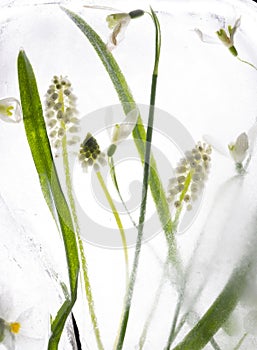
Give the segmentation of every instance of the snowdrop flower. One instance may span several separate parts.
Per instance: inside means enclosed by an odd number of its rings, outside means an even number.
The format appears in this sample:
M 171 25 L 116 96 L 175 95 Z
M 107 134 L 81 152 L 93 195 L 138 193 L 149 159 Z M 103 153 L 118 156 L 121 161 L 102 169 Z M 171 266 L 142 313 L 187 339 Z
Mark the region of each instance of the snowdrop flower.
M 56 150 L 61 147 L 63 138 L 67 135 L 67 144 L 71 146 L 76 144 L 80 141 L 80 137 L 77 135 L 80 130 L 79 123 L 79 119 L 77 119 L 76 101 L 76 97 L 73 95 L 70 81 L 66 78 L 54 76 L 52 82 L 47 91 L 45 105 L 46 105 L 45 110 L 46 124 L 48 131 L 49 138 L 52 145 Z
M 48 324 L 46 320 L 47 318 L 42 317 L 42 312 L 36 312 L 36 310 L 32 308 L 24 311 L 16 318 L 12 317 L 16 310 L 14 310 L 12 300 L 9 293 L 3 292 L 0 297 L 0 344 L 2 344 L 9 350 L 32 350 L 36 349 L 39 350 L 43 347 L 45 342 L 45 338 L 48 332 Z
M 219 29 L 216 33 L 218 37 L 219 41 L 215 39 L 215 38 L 204 33 L 198 28 L 193 29 L 202 41 L 208 43 L 216 44 L 218 43 L 222 43 L 227 47 L 234 57 L 235 57 L 240 61 L 250 66 L 256 70 L 257 70 L 257 67 L 253 64 L 243 59 L 238 56 L 238 53 L 234 45 L 234 37 L 236 32 L 239 27 L 241 22 L 241 18 L 238 18 L 235 22 L 234 26 L 229 25 L 228 28 L 228 32 L 226 32 L 224 28 Z
M 225 156 L 230 156 L 235 163 L 236 170 L 238 174 L 244 174 L 250 162 L 254 149 L 256 141 L 257 135 L 257 120 L 253 125 L 248 131 L 249 132 L 244 132 L 239 135 L 234 142 L 229 142 L 227 150 L 222 147 L 214 138 L 208 135 L 204 135 L 204 139 L 208 142 L 221 154 Z
M 216 32 L 218 36 L 218 37 L 222 42 L 229 50 L 234 56 L 238 56 L 237 50 L 236 49 L 234 45 L 234 36 L 236 32 L 239 27 L 241 22 L 241 18 L 239 17 L 235 22 L 234 26 L 232 27 L 230 24 L 228 27 L 228 33 L 222 28 Z
M 242 163 L 245 159 L 247 156 L 248 151 L 249 147 L 249 143 L 247 134 L 244 132 L 245 133 L 241 133 L 237 138 L 236 141 L 229 144 L 228 146 L 230 153 L 231 157 L 232 157 L 236 164 L 242 164 Z
M 139 114 L 139 111 L 136 109 L 132 109 L 127 115 L 124 121 L 120 124 L 116 124 L 114 127 L 112 134 L 111 141 L 112 143 L 107 152 L 109 158 L 110 157 L 115 153 L 118 144 L 127 139 L 132 132 L 137 122 Z
M 128 13 L 119 13 L 108 15 L 106 19 L 108 26 L 112 31 L 108 43 L 107 42 L 107 47 L 110 51 L 116 47 L 120 41 L 124 38 L 124 34 L 128 25 L 129 25 L 131 19 L 139 17 L 143 15 L 145 11 L 141 10 L 135 10 Z
M 10 98 L 1 99 L 0 102 L 0 119 L 4 121 L 9 122 L 17 123 L 21 121 L 21 109 L 19 101 L 14 98 Z
M 194 148 L 190 151 L 186 152 L 186 157 L 181 159 L 176 169 L 177 176 L 170 179 L 168 189 L 168 196 L 167 198 L 168 202 L 176 208 L 180 208 L 185 202 L 187 210 L 192 210 L 192 202 L 196 200 L 199 193 L 203 188 L 206 180 L 207 180 L 210 167 L 210 163 L 211 159 L 210 155 L 212 151 L 211 146 L 205 143 L 198 142 Z
M 96 139 L 89 133 L 86 136 L 86 137 L 80 146 L 80 150 L 78 158 L 84 171 L 87 172 L 88 168 L 88 167 L 92 166 L 93 167 L 95 171 L 99 171 L 100 166 L 104 166 L 106 165 L 105 154 L 101 151 Z

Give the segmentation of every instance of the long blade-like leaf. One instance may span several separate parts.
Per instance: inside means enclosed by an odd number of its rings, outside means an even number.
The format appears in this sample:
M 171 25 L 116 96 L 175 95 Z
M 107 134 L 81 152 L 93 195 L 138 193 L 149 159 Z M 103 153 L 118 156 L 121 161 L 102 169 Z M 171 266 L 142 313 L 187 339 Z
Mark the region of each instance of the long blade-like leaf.
M 252 262 L 250 257 L 245 257 L 242 260 L 240 265 L 235 269 L 223 290 L 218 297 L 200 320 L 190 332 L 186 336 L 182 342 L 176 346 L 173 350 L 199 350 L 204 348 L 204 347 L 222 326 L 228 318 L 235 308 L 244 289 L 248 277 L 248 273 L 252 267 Z
M 135 108 L 136 104 L 131 93 L 124 76 L 121 71 L 113 55 L 107 50 L 106 45 L 95 31 L 78 15 L 65 8 L 62 8 L 63 10 L 79 28 L 87 38 L 95 50 L 102 62 L 116 90 L 121 103 L 126 114 Z M 171 220 L 170 212 L 164 189 L 159 176 L 155 160 L 152 155 L 151 160 L 149 183 L 152 194 L 157 210 L 162 226 L 168 240 L 170 247 L 171 258 L 176 264 L 178 258 L 176 255 L 176 246 L 173 233 L 173 224 Z M 143 164 L 144 161 L 146 133 L 144 126 L 143 127 L 141 118 L 139 115 L 138 122 L 133 131 L 133 135 L 135 143 Z
M 38 173 L 43 194 L 47 203 L 61 230 L 65 248 L 69 275 L 71 299 L 65 301 L 52 324 L 52 334 L 49 341 L 48 350 L 57 350 L 60 337 L 67 318 L 76 300 L 77 294 L 77 285 L 79 269 L 79 262 L 76 238 L 73 227 L 70 211 L 60 185 L 57 173 L 55 167 L 47 134 L 39 95 L 36 81 L 32 67 L 23 49 L 19 54 L 18 59 L 18 72 L 20 95 L 23 114 L 23 119 L 27 138 L 35 165 Z

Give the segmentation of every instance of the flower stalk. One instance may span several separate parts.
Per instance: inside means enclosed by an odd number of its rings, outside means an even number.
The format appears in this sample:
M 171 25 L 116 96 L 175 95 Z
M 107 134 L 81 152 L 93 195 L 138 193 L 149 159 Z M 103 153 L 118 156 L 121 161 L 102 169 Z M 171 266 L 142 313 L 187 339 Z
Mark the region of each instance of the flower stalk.
M 46 106 L 46 116 L 48 119 L 48 123 L 49 135 L 52 142 L 52 146 L 57 149 L 61 147 L 62 151 L 62 156 L 67 194 L 70 206 L 75 229 L 80 258 L 80 265 L 82 266 L 83 274 L 84 287 L 88 303 L 89 311 L 94 331 L 97 344 L 99 350 L 104 350 L 101 339 L 100 332 L 94 307 L 94 303 L 91 286 L 88 274 L 88 268 L 82 240 L 80 236 L 80 229 L 73 192 L 68 153 L 68 145 L 72 146 L 79 141 L 79 137 L 73 135 L 79 131 L 79 122 L 75 115 L 76 115 L 75 101 L 76 99 L 72 92 L 70 82 L 65 78 L 54 76 L 52 83 L 47 91 Z M 72 137 L 68 142 L 67 140 L 67 133 L 72 133 Z
M 157 17 L 151 8 L 151 17 L 153 21 L 155 28 L 156 33 L 155 42 L 155 61 L 152 78 L 151 94 L 150 99 L 150 105 L 146 138 L 146 144 L 144 162 L 143 184 L 142 191 L 142 195 L 138 228 L 138 233 L 136 245 L 133 265 L 128 288 L 125 298 L 123 317 L 119 334 L 116 350 L 122 350 L 125 336 L 128 322 L 133 294 L 137 273 L 139 260 L 141 249 L 145 217 L 146 209 L 148 186 L 151 149 L 152 136 L 154 120 L 154 110 L 156 93 L 158 73 L 159 58 L 160 54 L 161 44 L 161 38 L 160 25 Z
M 127 243 L 125 233 L 120 217 L 110 194 L 104 180 L 99 167 L 106 165 L 105 154 L 100 151 L 100 148 L 95 138 L 88 132 L 85 139 L 82 143 L 80 147 L 79 160 L 83 169 L 87 171 L 89 166 L 92 166 L 95 172 L 102 189 L 109 204 L 115 219 L 120 232 L 121 238 L 124 254 L 126 274 L 126 289 L 127 289 L 129 277 L 129 267 L 128 256 Z
M 122 242 L 124 253 L 126 272 L 126 287 L 128 286 L 129 276 L 129 271 L 128 254 L 126 238 L 123 226 L 119 215 L 113 201 L 111 196 L 108 190 L 101 173 L 100 170 L 96 172 L 97 177 L 105 195 L 108 202 L 111 208 L 112 212 L 114 216 L 121 235 Z

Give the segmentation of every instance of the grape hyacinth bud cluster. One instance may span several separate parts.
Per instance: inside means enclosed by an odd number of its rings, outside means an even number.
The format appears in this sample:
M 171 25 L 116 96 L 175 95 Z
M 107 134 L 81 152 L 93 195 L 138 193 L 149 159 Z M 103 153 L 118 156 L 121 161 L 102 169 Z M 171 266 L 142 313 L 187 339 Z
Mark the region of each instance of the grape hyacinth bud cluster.
M 79 160 L 83 169 L 83 170 L 87 172 L 88 168 L 88 167 L 93 166 L 93 167 L 95 171 L 99 171 L 100 167 L 101 166 L 105 166 L 106 164 L 105 154 L 101 151 L 96 139 L 89 133 L 88 132 L 85 139 L 81 145 L 80 144 Z
M 80 137 L 77 135 L 80 132 L 79 121 L 76 116 L 77 115 L 76 104 L 76 97 L 72 94 L 72 90 L 70 81 L 66 78 L 54 76 L 52 80 L 52 83 L 47 90 L 45 106 L 46 106 L 45 111 L 46 123 L 48 131 L 49 138 L 53 147 L 57 150 L 61 147 L 64 136 L 67 136 L 67 145 L 71 146 L 76 144 L 80 141 Z
M 169 180 L 168 193 L 168 202 L 176 208 L 181 208 L 184 202 L 188 211 L 192 209 L 192 202 L 196 200 L 199 193 L 203 188 L 209 172 L 211 159 L 210 156 L 212 150 L 211 146 L 204 143 L 198 142 L 194 148 L 190 151 L 186 152 L 185 157 L 181 159 L 176 169 L 176 177 L 174 177 Z

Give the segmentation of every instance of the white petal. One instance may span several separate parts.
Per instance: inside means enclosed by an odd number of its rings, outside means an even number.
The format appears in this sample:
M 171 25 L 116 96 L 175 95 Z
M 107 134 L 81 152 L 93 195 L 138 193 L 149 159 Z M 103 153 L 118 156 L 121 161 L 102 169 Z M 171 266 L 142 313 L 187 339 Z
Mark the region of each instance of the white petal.
M 231 42 L 234 43 L 234 36 L 241 23 L 241 17 L 240 17 L 236 20 L 231 32 L 230 37 Z
M 18 100 L 14 98 L 6 98 L 1 100 L 0 101 L 0 119 L 4 121 L 9 122 L 17 123 L 21 121 L 21 114 L 22 116 L 20 104 Z
M 114 143 L 118 143 L 127 138 L 132 132 L 137 122 L 137 118 L 138 120 L 139 113 L 137 109 L 134 109 L 128 113 L 124 121 L 120 124 L 116 126 L 114 131 L 113 134 L 112 142 Z
M 44 347 L 45 343 L 45 339 L 36 339 L 20 335 L 17 335 L 15 343 L 16 343 L 16 347 L 15 350 L 40 350 Z
M 26 310 L 18 317 L 18 318 L 16 322 L 19 322 L 21 326 L 19 335 L 28 337 L 33 338 L 44 338 L 47 333 L 48 333 L 49 323 L 49 319 L 48 315 L 44 311 L 39 308 L 31 308 Z
M 124 38 L 126 29 L 131 19 L 129 16 L 120 21 L 114 28 L 111 34 L 107 43 L 107 47 L 109 51 L 112 51 Z
M 245 132 L 241 134 L 240 134 L 237 139 L 235 145 L 235 152 L 239 155 L 246 155 L 246 153 L 249 147 L 248 136 Z
M 13 300 L 10 294 L 11 293 L 6 290 L 3 290 L 0 295 L 0 318 L 4 319 L 6 321 L 11 321 L 14 315 L 13 314 Z M 17 314 L 16 315 L 17 317 Z
M 12 335 L 10 331 L 6 329 L 5 333 L 4 334 L 4 338 L 2 342 L 2 344 L 7 348 L 5 349 L 12 350 L 16 350 L 15 347 L 15 338 L 13 334 Z
M 201 41 L 206 43 L 213 44 L 220 44 L 220 41 L 217 39 L 219 38 L 213 37 L 202 32 L 199 28 L 195 28 L 194 30 L 196 34 L 197 34 Z

